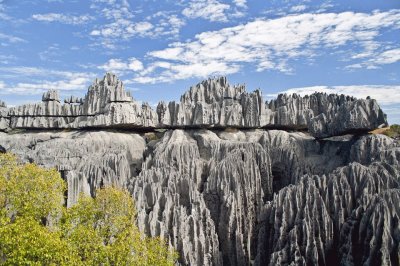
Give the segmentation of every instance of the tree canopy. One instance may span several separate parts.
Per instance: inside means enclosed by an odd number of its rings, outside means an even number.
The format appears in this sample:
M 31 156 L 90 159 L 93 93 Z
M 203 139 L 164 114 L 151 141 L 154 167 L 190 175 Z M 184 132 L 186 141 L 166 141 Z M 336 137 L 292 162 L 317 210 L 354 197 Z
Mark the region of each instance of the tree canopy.
M 53 169 L 45 169 L 33 164 L 19 164 L 15 156 L 8 154 L 0 154 L 0 265 L 174 265 L 177 258 L 177 253 L 169 248 L 163 239 L 146 237 L 138 229 L 135 223 L 136 212 L 132 198 L 127 191 L 111 187 L 103 188 L 97 191 L 95 199 L 82 194 L 74 206 L 66 208 L 64 204 L 64 198 L 66 186 L 59 173 Z

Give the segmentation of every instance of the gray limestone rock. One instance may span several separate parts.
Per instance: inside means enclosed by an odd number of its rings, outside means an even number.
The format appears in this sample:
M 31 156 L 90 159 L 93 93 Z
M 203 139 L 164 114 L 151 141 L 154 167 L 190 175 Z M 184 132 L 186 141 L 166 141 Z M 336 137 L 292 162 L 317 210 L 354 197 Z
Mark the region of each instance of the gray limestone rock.
M 387 124 L 386 117 L 375 100 L 369 99 L 356 99 L 350 96 L 318 93 L 303 97 L 295 94 L 291 95 L 281 94 L 276 99 L 264 103 L 261 92 L 257 90 L 251 93 L 247 93 L 243 85 L 235 86 L 229 85 L 225 77 L 213 79 L 208 79 L 192 87 L 181 98 L 179 103 L 171 102 L 167 104 L 161 101 L 157 107 L 158 121 L 161 126 L 193 128 L 194 127 L 217 128 L 231 127 L 240 128 L 259 128 L 263 127 L 275 129 L 308 130 L 313 136 L 321 138 L 358 132 L 366 132 Z
M 42 101 L 55 101 L 60 102 L 59 94 L 57 90 L 50 90 L 45 93 L 44 93 L 42 97 Z
M 11 108 L 6 112 L 0 112 L 0 129 L 5 128 L 9 118 L 9 128 L 14 129 L 20 128 L 29 129 L 60 129 L 71 128 L 75 129 L 82 128 L 106 128 L 110 127 L 143 128 L 154 127 L 157 123 L 157 115 L 148 104 L 140 104 L 133 100 L 129 92 L 125 91 L 123 84 L 114 74 L 107 73 L 102 80 L 96 79 L 94 83 L 89 87 L 86 95 L 82 100 L 72 96 L 64 101 L 64 104 L 60 103 L 59 96 L 57 91 L 51 90 L 44 94 L 42 98 L 42 102 L 33 104 L 27 104 Z
M 398 264 L 398 209 L 400 161 L 400 146 L 395 140 L 379 135 L 349 135 L 318 140 L 305 133 L 258 129 L 245 131 L 233 129 L 211 131 L 204 130 L 171 130 L 163 134 L 153 133 L 142 136 L 132 133 L 115 133 L 103 131 L 85 131 L 0 134 L 0 146 L 27 161 L 33 161 L 48 167 L 56 167 L 68 183 L 68 205 L 74 204 L 80 191 L 93 195 L 96 188 L 109 184 L 128 188 L 136 202 L 139 228 L 150 235 L 163 237 L 179 251 L 181 265 L 328 265 L 332 264 L 357 265 Z
M 264 102 L 261 92 L 257 90 L 250 93 L 246 92 L 244 85 L 231 86 L 225 77 L 210 79 L 204 81 L 192 87 L 181 96 L 180 102 L 160 102 L 155 111 L 146 103 L 140 104 L 133 99 L 129 92 L 125 91 L 123 84 L 114 74 L 107 73 L 102 80 L 96 79 L 88 89 L 86 96 L 81 99 L 72 96 L 66 99 L 61 104 L 57 90 L 51 90 L 43 94 L 42 103 L 26 104 L 8 109 L 0 106 L 0 130 L 23 128 L 33 129 L 130 128 L 222 128 L 230 127 L 247 129 L 260 128 L 298 130 L 307 130 L 314 137 L 321 138 L 359 132 L 363 133 L 387 124 L 386 117 L 375 100 L 369 99 L 357 99 L 348 96 L 318 93 L 303 97 L 295 94 L 291 95 L 281 94 L 276 99 L 269 102 Z
M 4 102 L 0 101 L 0 131 L 5 131 L 9 129 L 10 122 L 10 118 L 9 118 L 7 105 Z
M 143 138 L 137 134 L 127 134 L 107 132 L 48 132 L 30 133 L 10 134 L 0 133 L 0 145 L 8 152 L 14 153 L 24 161 L 29 162 L 33 162 L 46 167 L 54 167 L 59 170 L 62 176 L 68 182 L 68 207 L 76 202 L 77 198 L 81 192 L 91 195 L 94 195 L 95 190 L 99 187 L 112 184 L 121 187 L 126 187 L 128 180 L 138 174 L 143 158 L 143 152 L 145 148 L 145 142 Z
M 95 80 L 82 100 L 71 96 L 61 103 L 57 92 L 51 91 L 43 95 L 43 102 L 8 108 L 0 102 L 0 129 L 8 132 L 0 132 L 0 152 L 12 152 L 23 160 L 58 169 L 68 185 L 67 206 L 73 205 L 81 192 L 94 196 L 96 189 L 110 184 L 129 189 L 136 203 L 138 227 L 147 235 L 164 237 L 180 254 L 179 263 L 184 265 L 400 265 L 400 146 L 399 142 L 383 135 L 370 135 L 365 132 L 386 123 L 385 115 L 373 99 L 359 100 L 348 96 L 317 93 L 303 97 L 296 95 L 279 95 L 276 100 L 264 102 L 259 90 L 248 94 L 243 86 L 230 86 L 225 78 L 209 79 L 193 87 L 181 97 L 180 102 L 160 102 L 155 111 L 146 103 L 139 104 L 125 91 L 122 83 L 113 74 L 107 74 L 102 80 Z M 37 132 L 29 129 L 52 129 Z
M 162 101 L 157 108 L 159 120 L 163 125 L 187 127 L 225 127 L 230 126 L 252 128 L 262 126 L 263 113 L 265 110 L 263 101 L 260 90 L 252 93 L 246 93 L 244 85 L 234 86 L 229 85 L 225 77 L 206 80 L 190 88 L 191 89 L 181 96 L 180 103 L 171 102 L 168 106 Z
M 272 110 L 272 117 L 270 120 L 270 125 L 278 125 L 284 128 L 302 129 L 307 129 L 314 137 L 322 138 L 350 133 L 360 132 L 366 132 L 387 124 L 386 116 L 380 108 L 376 101 L 371 99 L 358 99 L 349 96 L 320 93 L 315 93 L 302 97 L 296 94 L 290 95 L 283 94 L 279 95 L 276 100 L 270 101 L 267 105 L 267 109 Z

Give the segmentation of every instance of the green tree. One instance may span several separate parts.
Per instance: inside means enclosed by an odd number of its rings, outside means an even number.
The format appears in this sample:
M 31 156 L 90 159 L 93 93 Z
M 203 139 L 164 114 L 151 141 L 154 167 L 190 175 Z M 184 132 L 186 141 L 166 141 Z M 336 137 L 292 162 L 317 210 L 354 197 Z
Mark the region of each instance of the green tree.
M 19 164 L 14 156 L 7 154 L 0 154 L 0 265 L 174 265 L 177 258 L 177 253 L 169 248 L 165 241 L 159 238 L 149 238 L 140 233 L 135 223 L 136 213 L 133 200 L 127 191 L 109 187 L 98 190 L 95 198 L 81 195 L 77 204 L 70 208 L 65 208 L 63 197 L 66 187 L 58 172 L 53 169 L 47 170 L 32 164 Z
M 177 258 L 176 253 L 170 250 L 164 241 L 157 238 L 149 238 L 141 235 L 135 223 L 135 210 L 134 203 L 130 195 L 125 191 L 110 187 L 98 190 L 95 199 L 82 195 L 76 205 L 68 209 L 64 226 L 65 236 L 68 240 L 77 250 L 86 265 L 173 265 Z
M 50 230 L 48 227 L 43 226 L 33 219 L 29 217 L 19 217 L 13 222 L 4 223 L 0 225 L 0 264 L 5 265 L 80 265 L 81 261 L 73 248 L 69 246 L 67 242 L 62 240 L 60 232 Z
M 64 192 L 66 188 L 65 182 L 61 178 L 58 172 L 54 169 L 47 169 L 41 168 L 33 164 L 18 164 L 16 158 L 8 154 L 0 156 L 0 183 L 2 187 L 0 199 L 3 208 L 6 207 L 8 215 L 14 217 L 30 217 L 38 221 L 46 223 L 50 220 L 55 221 L 62 214 L 64 199 Z
M 59 218 L 62 214 L 63 208 L 63 195 L 65 188 L 65 183 L 56 171 L 43 169 L 33 164 L 19 164 L 14 156 L 9 154 L 0 154 L 0 264 L 7 265 L 77 265 L 78 259 L 70 245 L 61 239 L 61 233 L 56 225 Z

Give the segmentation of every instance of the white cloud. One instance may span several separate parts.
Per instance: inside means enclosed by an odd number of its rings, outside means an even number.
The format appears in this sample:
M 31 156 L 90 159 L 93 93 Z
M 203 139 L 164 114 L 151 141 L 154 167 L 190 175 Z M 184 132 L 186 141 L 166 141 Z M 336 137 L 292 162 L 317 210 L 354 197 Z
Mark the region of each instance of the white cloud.
M 143 70 L 143 66 L 142 62 L 135 58 L 129 58 L 126 62 L 120 59 L 111 59 L 106 63 L 105 64 L 98 67 L 98 68 L 108 72 L 112 72 L 118 75 L 123 75 L 130 71 L 134 71 L 132 72 Z
M 247 0 L 233 0 L 233 3 L 237 6 L 241 8 L 247 8 Z
M 204 63 L 200 62 L 192 64 L 171 64 L 167 62 L 163 62 L 159 61 L 152 64 L 146 69 L 134 77 L 131 81 L 138 83 L 148 83 L 171 82 L 174 80 L 178 80 L 190 78 L 195 77 L 203 78 L 212 75 L 225 75 L 234 73 L 238 72 L 240 67 L 238 65 L 221 62 L 213 61 L 215 62 Z M 148 76 L 144 74 L 148 73 L 153 71 L 157 69 L 163 69 L 163 74 L 158 76 Z
M 348 43 L 354 47 L 366 47 L 371 44 L 377 44 L 376 40 L 383 28 L 399 29 L 400 25 L 400 10 L 392 10 L 385 12 L 362 13 L 346 12 L 341 13 L 301 14 L 291 15 L 274 19 L 260 19 L 234 27 L 230 27 L 215 31 L 204 32 L 195 36 L 193 41 L 172 43 L 166 49 L 149 52 L 147 56 L 152 61 L 136 80 L 143 83 L 159 80 L 168 81 L 191 77 L 202 77 L 216 73 L 214 68 L 208 66 L 223 66 L 217 73 L 224 74 L 237 72 L 247 63 L 254 64 L 257 71 L 274 70 L 287 73 L 293 72 L 290 66 L 291 60 L 297 59 L 301 57 L 308 59 L 314 57 L 322 52 L 322 48 L 329 53 L 345 47 Z M 167 62 L 170 66 L 166 68 L 158 66 L 163 62 Z M 198 67 L 203 65 L 205 69 Z
M 186 17 L 190 19 L 195 19 L 199 18 L 211 21 L 212 22 L 228 22 L 230 19 L 243 17 L 245 14 L 244 12 L 247 8 L 247 0 L 233 0 L 231 5 L 217 0 L 191 0 L 187 2 L 186 7 L 182 10 L 182 14 Z
M 0 67 L 0 71 L 4 74 L 3 76 L 8 78 L 9 82 L 13 79 L 18 80 L 16 83 L 9 83 L 5 85 L 0 90 L 0 94 L 7 95 L 13 94 L 22 95 L 40 94 L 50 89 L 56 89 L 61 91 L 82 90 L 95 79 L 95 74 L 91 73 L 86 73 L 65 71 L 61 71 L 32 67 Z M 20 80 L 28 80 L 24 82 L 20 82 Z M 31 82 L 31 80 L 35 80 L 35 82 Z
M 188 6 L 182 12 L 183 15 L 191 19 L 200 18 L 206 19 L 212 21 L 218 21 L 225 22 L 229 20 L 224 12 L 230 9 L 230 5 L 225 4 L 220 2 L 216 0 L 191 0 Z
M 178 37 L 180 29 L 185 23 L 182 19 L 172 12 L 163 11 L 157 12 L 152 15 L 145 18 L 138 19 L 136 13 L 139 11 L 133 11 L 127 1 L 123 0 L 95 0 L 91 7 L 93 9 L 106 19 L 108 22 L 97 25 L 91 30 L 90 35 L 95 38 L 100 40 L 101 45 L 107 48 L 113 49 L 117 48 L 119 43 L 129 40 L 134 37 L 139 38 L 158 38 L 162 36 L 171 37 Z
M 300 12 L 305 10 L 306 8 L 307 10 L 307 6 L 303 5 L 295 5 L 297 6 L 293 6 L 290 8 L 290 12 Z
M 152 20 L 156 20 L 155 24 L 155 28 L 150 32 L 149 31 L 149 36 L 155 38 L 161 36 L 171 36 L 176 39 L 179 35 L 180 31 L 180 29 L 186 24 L 184 20 L 173 13 L 172 12 L 160 11 L 149 17 L 146 19 Z
M 5 7 L 4 7 L 2 2 L 0 0 L 0 20 L 11 20 L 12 18 L 12 17 L 5 13 Z
M 2 39 L 10 43 L 14 43 L 25 42 L 27 41 L 23 39 L 15 36 L 5 34 L 1 33 L 0 34 L 0 40 Z
M 303 96 L 305 95 L 309 95 L 315 92 L 321 92 L 329 94 L 340 94 L 349 95 L 353 96 L 357 98 L 365 98 L 369 96 L 373 99 L 377 100 L 379 104 L 383 105 L 387 105 L 400 104 L 400 85 L 354 85 L 350 86 L 316 86 L 310 87 L 294 88 L 283 91 L 278 93 L 284 93 L 291 94 L 295 93 Z M 276 97 L 277 94 L 270 94 L 266 97 Z
M 352 58 L 355 59 L 366 59 L 366 60 L 362 62 L 356 63 L 346 66 L 347 69 L 358 69 L 362 68 L 371 69 L 376 69 L 383 65 L 396 63 L 400 61 L 400 48 L 395 48 L 397 49 L 392 49 L 379 52 L 377 52 L 373 50 L 369 50 L 359 54 L 354 55 Z
M 1 90 L 0 92 L 3 94 L 9 94 L 24 95 L 28 94 L 32 95 L 36 94 L 40 94 L 47 91 L 51 89 L 56 89 L 61 91 L 78 90 L 82 90 L 87 85 L 90 80 L 83 78 L 77 78 L 73 79 L 54 81 L 40 81 L 36 83 L 25 83 L 21 82 L 14 85 L 10 85 L 6 90 Z
M 144 36 L 150 33 L 150 31 L 154 26 L 150 23 L 146 21 L 143 21 L 135 23 L 125 19 L 121 19 L 117 21 L 106 25 L 103 28 L 94 30 L 91 31 L 90 35 L 95 36 L 100 36 L 104 38 L 117 38 L 128 39 L 134 36 Z
M 400 48 L 398 48 L 396 49 L 388 50 L 383 52 L 376 57 L 376 59 L 373 59 L 372 62 L 373 63 L 380 65 L 385 64 L 391 64 L 400 61 Z
M 85 24 L 86 23 L 93 19 L 94 18 L 90 16 L 86 14 L 87 15 L 73 16 L 75 15 L 56 13 L 49 13 L 45 14 L 36 14 L 32 15 L 32 18 L 39 21 L 48 22 L 56 22 L 73 25 Z

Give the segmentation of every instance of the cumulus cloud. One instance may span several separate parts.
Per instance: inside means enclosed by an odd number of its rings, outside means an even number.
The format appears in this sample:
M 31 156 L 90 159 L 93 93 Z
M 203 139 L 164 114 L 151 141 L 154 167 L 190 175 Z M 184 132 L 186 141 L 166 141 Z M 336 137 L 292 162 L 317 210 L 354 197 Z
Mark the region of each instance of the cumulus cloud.
M 147 35 L 154 38 L 161 36 L 170 36 L 174 38 L 176 38 L 179 36 L 180 30 L 186 23 L 184 20 L 177 15 L 172 12 L 162 11 L 158 11 L 160 12 L 156 12 L 153 16 L 147 17 L 148 20 L 156 20 L 155 26 L 153 30 Z
M 237 6 L 241 8 L 247 8 L 247 0 L 233 0 L 233 3 Z
M 383 65 L 391 64 L 395 63 L 400 62 L 400 48 L 393 49 L 385 50 L 381 51 L 377 51 L 369 49 L 361 53 L 352 56 L 353 59 L 364 59 L 364 61 L 346 66 L 347 69 L 358 69 L 362 68 L 371 69 L 375 69 L 379 68 Z
M 136 12 L 132 11 L 129 3 L 125 0 L 102 1 L 100 0 L 96 0 L 91 7 L 101 14 L 107 22 L 102 24 L 95 25 L 90 34 L 93 38 L 99 38 L 102 46 L 112 49 L 116 48 L 121 41 L 127 41 L 134 37 L 138 38 L 142 38 L 146 37 L 151 38 L 157 38 L 162 36 L 171 37 L 177 37 L 181 28 L 186 23 L 173 12 L 161 11 L 152 15 L 138 20 Z
M 230 27 L 215 31 L 204 32 L 195 36 L 194 40 L 185 42 L 174 42 L 166 49 L 149 52 L 146 56 L 153 61 L 148 64 L 145 71 L 136 80 L 143 83 L 152 82 L 156 80 L 171 81 L 183 78 L 194 77 L 202 77 L 214 74 L 225 74 L 238 72 L 245 64 L 250 63 L 255 65 L 255 71 L 273 70 L 292 74 L 293 70 L 290 66 L 291 61 L 302 57 L 307 59 L 317 56 L 323 49 L 327 52 L 333 52 L 349 44 L 353 47 L 365 47 L 371 44 L 377 44 L 376 40 L 382 30 L 386 28 L 396 29 L 400 28 L 400 9 L 383 12 L 362 13 L 346 12 L 340 13 L 298 14 L 272 19 L 259 19 L 234 27 Z M 217 73 L 215 68 L 209 66 L 221 66 Z M 205 70 L 200 67 L 204 66 Z
M 94 18 L 90 16 L 86 14 L 87 15 L 74 16 L 74 15 L 58 13 L 48 13 L 46 14 L 36 14 L 32 15 L 32 18 L 38 21 L 47 22 L 57 22 L 65 24 L 75 25 L 84 24 L 88 22 Z
M 276 97 L 277 94 L 282 93 L 292 94 L 295 93 L 303 96 L 305 95 L 309 95 L 315 92 L 321 92 L 329 94 L 341 94 L 354 96 L 358 98 L 366 98 L 368 95 L 372 98 L 377 100 L 379 104 L 383 105 L 387 105 L 400 104 L 400 85 L 354 85 L 350 86 L 315 86 L 309 87 L 293 88 L 280 92 L 276 94 L 270 94 L 266 96 L 271 97 Z
M 373 61 L 373 63 L 381 65 L 384 64 L 391 64 L 400 61 L 400 48 L 398 48 L 396 49 L 388 50 L 383 52 L 376 57 Z
M 193 0 L 189 2 L 189 5 L 182 12 L 183 15 L 191 19 L 200 18 L 206 19 L 212 21 L 220 21 L 224 22 L 228 21 L 225 11 L 229 9 L 230 5 L 222 3 L 216 0 Z
M 143 70 L 143 63 L 139 60 L 135 58 L 130 58 L 126 61 L 121 60 L 123 59 L 111 59 L 106 63 L 98 67 L 98 68 L 108 72 L 112 72 L 118 75 L 122 75 L 130 71 L 138 71 Z
M 199 18 L 211 21 L 212 22 L 228 22 L 232 18 L 236 18 L 245 16 L 243 10 L 247 9 L 247 0 L 233 0 L 233 5 L 228 4 L 217 0 L 190 0 L 182 12 L 184 16 L 190 19 L 195 19 Z
M 95 74 L 91 73 L 74 72 L 66 71 L 60 71 L 47 69 L 34 67 L 0 67 L 0 70 L 10 82 L 5 84 L 0 89 L 0 94 L 7 95 L 13 94 L 14 95 L 27 95 L 40 94 L 50 89 L 57 89 L 61 91 L 82 90 L 95 79 Z M 27 81 L 12 83 L 11 81 L 14 79 L 19 80 L 25 80 Z M 35 83 L 31 81 L 35 79 Z

